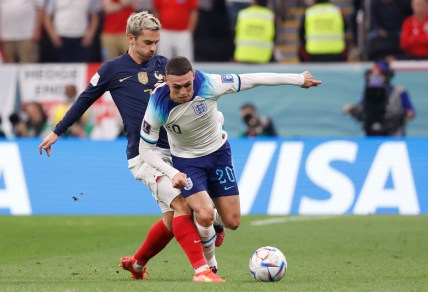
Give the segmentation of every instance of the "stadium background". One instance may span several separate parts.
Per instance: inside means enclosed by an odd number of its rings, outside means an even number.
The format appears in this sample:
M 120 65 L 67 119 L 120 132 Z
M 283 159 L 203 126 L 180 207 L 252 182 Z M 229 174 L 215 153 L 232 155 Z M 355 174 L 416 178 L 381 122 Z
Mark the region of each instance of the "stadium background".
M 423 63 L 395 62 L 392 67 L 397 70 L 395 81 L 408 89 L 417 113 L 416 119 L 409 123 L 407 139 L 364 139 L 360 125 L 341 113 L 343 104 L 358 101 L 363 87 L 363 72 L 369 67 L 370 63 L 331 65 L 289 65 L 251 66 L 228 64 L 196 64 L 195 68 L 215 73 L 269 72 L 301 72 L 308 69 L 324 82 L 321 87 L 308 90 L 291 87 L 264 87 L 223 97 L 218 104 L 225 116 L 225 126 L 232 138 L 231 143 L 234 150 L 234 161 L 240 186 L 243 214 L 423 214 L 428 213 L 428 198 L 426 182 L 427 156 L 427 102 L 423 84 L 428 76 Z M 134 180 L 127 169 L 125 154 L 125 141 L 121 139 L 104 141 L 69 139 L 62 138 L 55 146 L 52 158 L 40 157 L 36 149 L 40 139 L 6 140 L 0 141 L 0 213 L 18 215 L 41 214 L 159 214 L 158 209 L 145 186 Z M 0 68 L 0 85 L 4 90 L 1 110 L 9 112 L 22 102 L 32 99 L 51 105 L 61 101 L 55 89 L 74 82 L 82 90 L 99 64 L 38 64 L 34 65 L 5 65 Z M 281 137 L 274 139 L 245 139 L 237 137 L 243 126 L 238 114 L 240 105 L 249 101 L 255 103 L 261 111 L 274 119 Z M 107 96 L 97 104 L 101 117 L 114 113 L 114 107 Z

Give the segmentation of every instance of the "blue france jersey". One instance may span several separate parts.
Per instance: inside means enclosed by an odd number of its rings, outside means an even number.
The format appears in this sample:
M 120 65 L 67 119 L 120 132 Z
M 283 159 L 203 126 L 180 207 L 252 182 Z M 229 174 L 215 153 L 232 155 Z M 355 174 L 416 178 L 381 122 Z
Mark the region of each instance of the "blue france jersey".
M 93 103 L 107 91 L 110 91 L 113 99 L 119 111 L 123 121 L 128 142 L 127 149 L 127 158 L 130 159 L 138 155 L 139 149 L 140 131 L 143 118 L 146 111 L 150 96 L 155 84 L 163 81 L 167 59 L 161 56 L 155 56 L 149 61 L 142 64 L 138 64 L 126 53 L 116 58 L 108 61 L 103 64 L 92 78 L 89 85 L 79 96 L 76 101 L 64 117 L 57 125 L 54 131 L 58 136 L 65 132 L 72 124 L 76 122 Z M 167 137 L 165 130 L 161 128 L 157 146 L 163 148 L 169 148 Z
M 164 84 L 156 89 L 152 94 L 141 129 L 141 135 L 142 139 L 150 144 L 158 143 L 159 132 L 164 126 L 167 131 L 172 154 L 177 157 L 190 158 L 205 156 L 219 149 L 225 142 L 227 138 L 227 133 L 222 130 L 222 126 L 219 120 L 217 105 L 218 98 L 223 95 L 236 92 L 240 90 L 240 76 L 233 74 L 222 75 L 214 74 L 208 74 L 201 71 L 195 71 L 195 77 L 193 83 L 194 95 L 190 101 L 180 104 L 174 103 L 170 97 L 170 90 L 168 85 Z M 149 145 L 143 144 L 142 151 L 150 148 Z

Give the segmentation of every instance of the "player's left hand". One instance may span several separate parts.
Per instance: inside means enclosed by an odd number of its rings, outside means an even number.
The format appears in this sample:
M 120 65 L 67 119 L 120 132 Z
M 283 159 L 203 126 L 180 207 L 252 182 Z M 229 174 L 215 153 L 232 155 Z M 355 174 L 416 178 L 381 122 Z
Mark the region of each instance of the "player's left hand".
M 305 71 L 302 73 L 304 77 L 304 84 L 300 87 L 305 88 L 307 88 L 320 85 L 323 82 L 320 80 L 315 80 L 312 75 L 309 71 Z
M 179 189 L 183 188 L 187 186 L 187 176 L 185 173 L 179 172 L 179 173 L 175 175 L 172 179 L 172 184 L 174 188 L 178 188 Z

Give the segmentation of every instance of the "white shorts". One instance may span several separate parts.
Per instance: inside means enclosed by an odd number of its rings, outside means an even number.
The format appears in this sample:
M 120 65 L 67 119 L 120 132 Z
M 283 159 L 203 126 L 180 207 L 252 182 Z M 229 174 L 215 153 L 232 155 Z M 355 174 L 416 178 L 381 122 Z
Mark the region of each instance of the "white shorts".
M 128 160 L 128 167 L 135 179 L 143 182 L 151 191 L 153 196 L 160 208 L 163 214 L 164 213 L 174 210 L 171 207 L 171 202 L 181 193 L 180 190 L 172 187 L 172 182 L 169 178 L 150 166 L 146 163 L 141 160 L 139 156 L 137 156 Z M 156 151 L 161 155 L 162 159 L 170 164 L 172 164 L 170 155 L 168 150 L 158 148 Z

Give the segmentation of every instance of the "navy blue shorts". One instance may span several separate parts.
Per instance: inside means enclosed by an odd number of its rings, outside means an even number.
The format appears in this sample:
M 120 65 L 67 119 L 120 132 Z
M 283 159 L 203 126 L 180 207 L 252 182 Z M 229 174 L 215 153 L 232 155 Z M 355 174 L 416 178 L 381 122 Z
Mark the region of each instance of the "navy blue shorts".
M 201 191 L 207 191 L 211 198 L 234 195 L 238 195 L 239 193 L 237 182 L 232 163 L 230 144 L 226 141 L 218 150 L 206 156 L 195 158 L 183 158 L 172 156 L 173 166 L 181 172 L 185 173 L 188 178 L 188 186 L 181 190 L 184 197 L 188 197 L 191 195 Z

